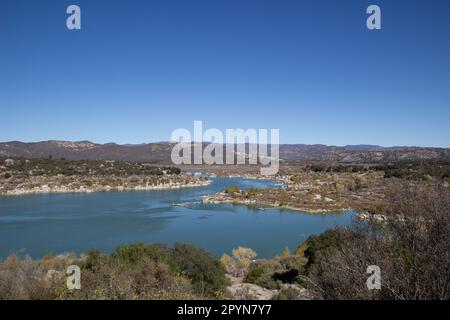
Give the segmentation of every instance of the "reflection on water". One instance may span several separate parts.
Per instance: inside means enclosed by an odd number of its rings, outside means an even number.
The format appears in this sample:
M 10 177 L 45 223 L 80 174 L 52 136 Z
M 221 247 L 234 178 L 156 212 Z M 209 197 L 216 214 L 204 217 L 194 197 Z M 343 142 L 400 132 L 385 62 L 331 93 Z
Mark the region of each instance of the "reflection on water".
M 165 191 L 95 193 L 87 194 L 52 194 L 0 197 L 0 258 L 20 250 L 36 258 L 49 251 L 56 253 L 71 251 L 78 253 L 94 249 L 106 252 L 113 250 L 117 245 L 133 242 L 160 243 L 186 242 L 202 247 L 217 256 L 237 246 L 251 247 L 257 252 L 259 257 L 270 257 L 280 253 L 286 245 L 292 250 L 307 237 L 312 234 L 317 234 L 337 224 L 344 225 L 348 224 L 354 215 L 350 213 L 321 216 L 268 208 L 262 210 L 255 208 L 237 205 L 204 204 L 199 200 L 204 194 L 222 191 L 228 186 L 238 186 L 242 189 L 272 187 L 273 183 L 269 181 L 234 178 L 214 178 L 212 184 L 204 187 Z

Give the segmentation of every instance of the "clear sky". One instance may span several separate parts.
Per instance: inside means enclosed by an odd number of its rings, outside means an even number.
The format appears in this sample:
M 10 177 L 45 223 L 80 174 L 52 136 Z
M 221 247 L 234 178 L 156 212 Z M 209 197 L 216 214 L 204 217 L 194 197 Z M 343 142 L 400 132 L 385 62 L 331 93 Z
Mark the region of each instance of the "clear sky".
M 88 0 L 0 0 L 0 141 L 18 140 L 35 141 L 54 139 L 69 140 L 90 140 L 96 142 L 138 143 L 167 140 L 175 128 L 192 129 L 194 120 L 202 120 L 206 128 L 279 128 L 281 143 L 319 143 L 335 145 L 358 144 L 441 146 L 450 148 L 450 1 L 301 0 L 116 0 L 112 1 Z M 369 31 L 366 26 L 366 8 L 371 4 L 380 5 L 382 12 L 382 30 Z M 66 27 L 66 7 L 75 3 L 81 7 L 81 30 L 69 31 Z

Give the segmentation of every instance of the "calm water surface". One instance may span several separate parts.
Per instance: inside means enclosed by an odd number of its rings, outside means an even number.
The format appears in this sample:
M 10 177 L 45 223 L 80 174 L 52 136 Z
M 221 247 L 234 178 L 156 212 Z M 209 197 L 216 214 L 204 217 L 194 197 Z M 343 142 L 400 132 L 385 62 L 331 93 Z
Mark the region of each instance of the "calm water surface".
M 117 245 L 135 242 L 171 244 L 175 242 L 191 243 L 204 248 L 213 254 L 219 256 L 237 246 L 243 246 L 253 248 L 260 258 L 269 257 L 280 254 L 286 245 L 294 252 L 296 246 L 310 235 L 319 233 L 336 225 L 346 225 L 350 223 L 353 213 L 323 215 L 314 215 L 275 209 L 267 209 L 261 210 L 244 206 L 204 204 L 199 201 L 202 195 L 222 191 L 228 186 L 239 186 L 243 189 L 273 187 L 272 181 L 253 180 L 238 178 L 214 178 L 209 186 L 205 187 L 166 191 L 134 192 L 119 192 L 80 194 L 76 193 L 15 196 L 0 197 L 0 260 L 12 252 L 18 252 L 38 258 L 48 251 L 59 253 L 71 251 L 78 253 L 94 249 L 105 252 L 112 251 Z

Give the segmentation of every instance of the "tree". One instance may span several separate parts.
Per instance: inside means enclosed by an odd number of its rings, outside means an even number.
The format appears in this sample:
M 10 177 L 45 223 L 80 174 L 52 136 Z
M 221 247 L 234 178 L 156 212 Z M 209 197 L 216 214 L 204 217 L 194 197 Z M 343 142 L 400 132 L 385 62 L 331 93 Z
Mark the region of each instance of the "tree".
M 172 258 L 176 267 L 180 272 L 188 277 L 192 281 L 193 287 L 200 295 L 217 296 L 223 291 L 227 284 L 225 276 L 225 270 L 219 261 L 206 251 L 188 244 L 175 243 L 171 252 Z
M 232 252 L 233 257 L 236 261 L 237 268 L 239 273 L 243 276 L 244 276 L 253 260 L 257 255 L 256 252 L 249 248 L 238 247 L 238 248 L 233 249 Z
M 450 299 L 450 196 L 449 188 L 440 184 L 405 183 L 394 186 L 388 194 L 389 200 L 385 212 L 388 221 L 382 222 L 374 220 L 356 222 L 343 232 L 336 232 L 325 238 L 317 237 L 308 240 L 309 245 L 305 252 L 309 265 L 308 272 L 309 288 L 318 297 L 326 299 L 400 299 L 404 300 L 427 299 Z M 367 266 L 377 265 L 381 271 L 381 290 L 368 290 L 366 283 L 368 277 Z
M 228 186 L 230 187 L 225 188 L 225 193 L 230 194 L 240 193 L 241 192 L 240 187 Z
M 282 255 L 283 257 L 287 257 L 291 256 L 291 254 L 289 248 L 286 246 L 283 251 Z
M 236 277 L 240 277 L 244 276 L 248 271 L 248 269 L 253 260 L 257 255 L 256 252 L 249 248 L 240 247 L 232 249 L 232 256 L 225 254 L 221 257 L 220 261 L 227 271 L 229 273 Z
M 289 201 L 290 198 L 288 193 L 284 190 L 277 190 L 276 196 L 276 200 L 279 204 L 281 206 L 287 205 Z
M 299 173 L 297 173 L 295 174 L 290 177 L 290 181 L 294 183 L 294 184 L 298 184 L 300 183 L 302 179 L 302 175 Z
M 234 259 L 227 254 L 225 252 L 220 259 L 220 262 L 225 269 L 227 273 L 234 274 L 236 273 L 236 264 Z

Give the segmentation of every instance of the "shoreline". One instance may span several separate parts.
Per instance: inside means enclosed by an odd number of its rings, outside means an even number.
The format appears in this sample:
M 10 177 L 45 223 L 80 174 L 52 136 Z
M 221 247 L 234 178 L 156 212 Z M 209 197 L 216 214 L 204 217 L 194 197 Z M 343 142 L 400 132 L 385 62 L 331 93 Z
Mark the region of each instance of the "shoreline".
M 279 178 L 262 177 L 258 175 L 246 174 L 217 175 L 213 173 L 207 173 L 208 180 L 198 180 L 186 182 L 177 182 L 161 183 L 154 185 L 116 186 L 112 187 L 108 185 L 91 187 L 81 186 L 77 188 L 73 188 L 66 186 L 49 187 L 47 184 L 33 188 L 20 188 L 0 193 L 0 197 L 31 195 L 54 194 L 83 193 L 124 192 L 153 191 L 174 190 L 203 187 L 210 185 L 212 181 L 211 178 L 219 177 L 226 178 L 236 178 L 258 180 L 266 180 L 281 184 L 281 186 L 286 186 L 286 182 Z M 265 201 L 234 198 L 223 192 L 202 195 L 200 199 L 203 203 L 218 204 L 244 205 L 250 207 L 254 207 L 259 210 L 263 210 L 267 208 L 276 209 L 280 211 L 286 210 L 318 215 L 337 214 L 343 214 L 347 212 L 355 212 L 358 219 L 363 220 L 367 220 L 371 214 L 351 207 L 329 208 L 322 208 L 300 207 L 289 205 L 282 205 L 275 203 Z M 381 220 L 385 217 L 375 217 Z
M 228 204 L 237 205 L 254 206 L 264 211 L 264 207 L 276 209 L 281 210 L 279 211 L 286 210 L 295 211 L 312 214 L 326 215 L 327 214 L 342 214 L 346 212 L 354 212 L 358 213 L 356 209 L 348 208 L 333 208 L 325 209 L 323 208 L 319 209 L 315 209 L 303 207 L 297 207 L 286 205 L 278 205 L 278 204 L 261 201 L 251 200 L 245 199 L 247 200 L 232 199 L 228 198 L 224 199 L 217 199 L 218 195 L 220 197 L 224 195 L 221 193 L 217 193 L 212 195 L 204 195 L 202 198 L 203 203 L 218 204 Z
M 5 193 L 0 193 L 0 197 L 10 197 L 28 195 L 61 194 L 78 193 L 78 194 L 85 193 L 83 194 L 110 192 L 127 192 L 150 191 L 178 190 L 180 189 L 204 187 L 210 185 L 212 181 L 212 179 L 193 181 L 186 183 L 165 183 L 149 186 L 138 185 L 136 186 L 103 186 L 91 187 L 81 186 L 78 188 L 71 188 L 66 186 L 50 187 L 47 185 L 31 188 L 9 190 Z M 263 211 L 266 208 L 276 209 L 281 211 L 286 210 L 312 214 L 324 215 L 329 214 L 341 214 L 352 211 L 358 213 L 357 210 L 350 208 L 319 208 L 315 209 L 306 207 L 297 207 L 293 206 L 254 200 L 231 198 L 224 193 L 218 193 L 202 195 L 200 199 L 203 203 L 220 204 L 226 204 L 252 206 Z M 247 175 L 217 176 L 213 175 L 208 178 L 220 177 L 229 178 L 236 178 L 262 180 L 269 180 L 276 183 L 281 181 L 276 179 L 258 178 Z
M 108 186 L 97 188 L 91 188 L 82 186 L 77 189 L 73 188 L 73 189 L 62 186 L 55 188 L 44 186 L 39 187 L 31 189 L 17 189 L 8 191 L 5 193 L 0 193 L 0 197 L 7 196 L 37 195 L 42 194 L 52 194 L 75 193 L 91 193 L 114 192 L 122 192 L 145 191 L 179 190 L 178 189 L 202 187 L 208 186 L 211 182 L 211 180 L 207 180 L 203 181 L 199 181 L 187 183 L 167 183 L 159 184 L 152 186 L 145 186 L 123 187 L 125 186 L 113 187 Z

